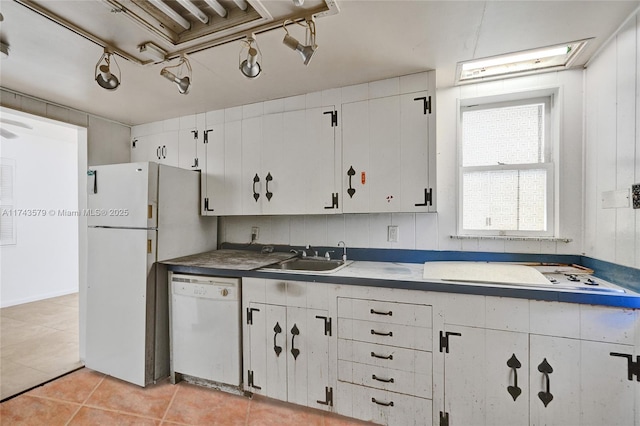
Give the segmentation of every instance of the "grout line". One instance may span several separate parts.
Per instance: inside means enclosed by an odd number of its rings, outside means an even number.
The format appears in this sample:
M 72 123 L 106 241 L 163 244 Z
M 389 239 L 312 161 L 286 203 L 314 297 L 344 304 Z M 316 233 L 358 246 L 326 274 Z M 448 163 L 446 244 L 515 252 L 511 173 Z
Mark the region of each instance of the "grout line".
M 167 415 L 176 397 L 179 390 L 179 386 L 177 385 L 171 385 L 175 387 L 175 389 L 170 401 L 169 402 L 161 419 L 161 424 L 165 422 L 166 418 Z
M 86 403 L 89 399 L 95 392 L 100 385 L 102 384 L 105 379 L 106 375 L 103 375 L 102 377 L 94 387 L 89 394 L 83 401 L 80 405 L 79 407 L 73 414 L 70 418 L 65 425 L 65 426 L 69 424 L 72 421 L 82 408 L 86 406 Z

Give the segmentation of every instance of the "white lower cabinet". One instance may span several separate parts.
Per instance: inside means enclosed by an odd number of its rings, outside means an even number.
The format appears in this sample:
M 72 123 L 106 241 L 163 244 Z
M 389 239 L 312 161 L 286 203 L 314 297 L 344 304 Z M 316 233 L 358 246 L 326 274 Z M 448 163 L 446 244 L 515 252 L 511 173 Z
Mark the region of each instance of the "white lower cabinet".
M 330 371 L 330 367 L 335 371 L 335 362 L 330 362 L 330 351 L 335 352 L 335 339 L 334 322 L 327 309 L 317 309 L 312 306 L 306 306 L 306 294 L 309 286 L 324 286 L 322 284 L 276 281 L 244 278 L 243 282 L 244 348 L 244 389 L 253 393 L 318 409 L 331 410 L 334 402 L 335 374 Z M 277 303 L 278 294 L 282 295 L 282 304 L 269 304 L 275 297 Z M 287 288 L 291 290 L 287 306 Z M 264 295 L 271 291 L 275 292 L 273 297 Z M 297 300 L 291 300 L 295 293 Z
M 441 334 L 444 368 L 444 410 L 439 413 L 441 424 L 452 426 L 465 425 L 630 425 L 635 425 L 638 395 L 637 384 L 629 380 L 625 356 L 611 354 L 634 354 L 634 345 L 584 340 L 580 335 L 580 326 L 573 337 L 534 334 L 525 332 L 491 329 L 479 327 L 446 324 Z M 565 320 L 569 323 L 572 317 L 585 319 L 585 314 L 580 315 L 581 306 L 556 303 L 547 305 L 544 309 L 566 310 Z M 514 324 L 521 319 L 513 318 Z
M 414 304 L 338 297 L 338 396 L 336 400 L 337 413 L 386 425 L 432 425 L 433 364 L 432 351 L 432 306 Z
M 630 426 L 640 424 L 639 350 L 640 310 L 496 297 L 437 293 L 374 287 L 245 278 L 243 282 L 243 333 L 244 389 L 257 394 L 384 425 L 496 426 L 541 425 L 578 426 Z

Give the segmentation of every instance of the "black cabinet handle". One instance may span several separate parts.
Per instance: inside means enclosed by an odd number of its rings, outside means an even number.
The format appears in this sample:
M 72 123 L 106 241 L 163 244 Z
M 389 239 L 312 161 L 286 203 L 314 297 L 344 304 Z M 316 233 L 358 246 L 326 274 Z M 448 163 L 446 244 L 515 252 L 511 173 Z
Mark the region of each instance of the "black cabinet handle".
M 384 333 L 378 332 L 372 329 L 371 328 L 371 333 L 372 335 L 385 336 L 392 337 L 393 335 L 393 333 L 392 332 Z
M 300 349 L 295 348 L 294 341 L 295 337 L 300 334 L 300 332 L 295 323 L 292 329 L 291 328 L 292 339 L 291 348 L 292 346 L 291 352 L 294 358 L 294 361 L 298 357 L 300 353 Z
M 190 168 L 194 168 L 198 167 L 199 163 L 198 158 L 194 158 L 194 164 L 190 166 L 192 167 Z
M 269 171 L 265 179 L 266 181 L 266 190 L 265 194 L 269 202 L 273 195 L 273 193 L 269 191 L 269 182 L 273 181 L 273 178 Z
M 260 182 L 260 178 L 259 178 L 258 174 L 256 174 L 253 179 L 253 197 L 255 200 L 257 202 L 260 196 L 260 195 L 256 190 L 256 184 Z
M 160 152 L 161 148 L 162 147 L 158 146 L 156 151 L 157 159 L 161 160 L 159 159 L 161 159 L 161 155 Z
M 167 150 L 165 145 L 163 145 L 161 151 L 163 160 L 164 159 L 166 159 L 166 154 Z
M 542 391 L 538 393 L 538 397 L 543 403 L 546 408 L 553 399 L 553 396 L 550 391 L 550 379 L 549 375 L 553 372 L 553 368 L 551 366 L 545 357 L 543 361 L 538 367 L 538 371 L 543 374 L 546 382 L 546 391 Z
M 372 379 L 375 380 L 386 383 L 394 383 L 394 379 L 393 378 L 387 379 L 383 379 L 378 377 L 374 374 L 373 376 L 372 374 Z
M 376 311 L 373 309 L 371 309 L 370 312 L 372 314 L 379 315 L 392 316 L 392 311 L 384 312 Z
M 393 407 L 394 405 L 393 401 L 387 402 L 389 403 L 378 401 L 374 398 L 372 397 L 371 401 L 374 403 L 379 404 L 377 405 L 388 406 Z
M 352 182 L 352 178 L 356 173 L 356 172 L 351 165 L 349 169 L 347 172 L 347 174 L 349 178 L 349 187 L 347 190 L 348 195 L 349 193 L 350 198 L 352 198 L 356 191 L 354 187 L 353 189 Z
M 372 357 L 380 359 L 393 360 L 393 355 L 391 354 L 387 356 L 379 355 L 374 352 L 371 352 L 371 357 Z
M 282 330 L 278 322 L 277 322 L 275 326 L 274 327 L 274 339 L 273 337 L 274 345 L 274 353 L 275 351 L 277 357 L 279 357 L 279 356 L 282 351 L 282 347 L 277 345 L 276 341 L 277 335 L 278 334 L 282 332 Z
M 507 366 L 513 370 L 514 376 L 514 382 L 512 386 L 511 385 L 507 387 L 508 392 L 512 397 L 515 402 L 518 397 L 522 391 L 518 386 L 517 370 L 522 367 L 520 362 L 513 353 L 512 356 L 507 362 Z

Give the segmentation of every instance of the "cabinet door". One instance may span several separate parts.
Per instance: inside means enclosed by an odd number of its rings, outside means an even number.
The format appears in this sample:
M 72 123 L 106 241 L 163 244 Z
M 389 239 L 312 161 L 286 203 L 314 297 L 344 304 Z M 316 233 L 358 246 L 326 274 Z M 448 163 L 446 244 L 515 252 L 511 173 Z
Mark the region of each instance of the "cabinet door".
M 634 425 L 637 399 L 638 383 L 635 378 L 628 379 L 628 362 L 627 355 L 632 356 L 635 361 L 633 346 L 587 341 L 581 341 L 580 383 L 581 413 L 580 425 L 589 426 L 610 425 Z
M 369 130 L 370 126 L 368 101 L 361 101 L 342 105 L 343 131 L 342 149 L 343 153 L 342 170 L 342 185 L 343 213 L 349 213 L 368 212 L 369 206 L 369 186 L 367 182 L 367 174 L 369 170 Z
M 432 170 L 429 152 L 430 116 L 424 107 L 424 103 L 429 97 L 427 91 L 408 94 L 400 96 L 400 161 L 401 165 L 399 174 L 401 183 L 401 201 L 400 210 L 404 212 L 420 212 L 435 211 L 433 200 L 436 191 L 430 186 L 436 183 L 430 181 L 430 172 L 434 175 Z M 431 201 L 426 199 L 431 196 Z
M 536 335 L 531 334 L 530 339 L 530 421 L 532 425 L 575 425 L 580 424 L 580 340 L 573 339 Z
M 528 334 L 469 327 L 446 325 L 445 330 L 450 334 L 448 340 L 449 352 L 445 353 L 445 410 L 449 417 L 449 425 L 529 425 L 528 370 Z
M 161 145 L 159 145 L 159 135 L 147 135 L 145 136 L 140 136 L 133 138 L 131 148 L 131 162 L 148 162 L 146 161 L 160 162 L 161 158 Z
M 158 144 L 156 150 L 159 154 L 159 163 L 177 167 L 179 166 L 179 131 L 169 131 L 158 135 Z
M 184 129 L 179 131 L 178 138 L 179 142 L 178 157 L 179 161 L 178 166 L 185 169 L 192 170 L 200 170 L 200 160 L 198 157 L 198 145 L 200 132 L 195 128 L 193 129 Z
M 330 385 L 328 380 L 329 358 L 329 333 L 324 326 L 330 321 L 326 311 L 303 308 L 287 307 L 287 364 L 288 401 L 293 403 L 325 410 L 329 410 L 332 403 L 327 399 Z
M 263 134 L 263 120 L 261 116 L 242 120 L 241 140 L 242 176 L 241 182 L 242 212 L 246 215 L 258 215 L 262 213 L 262 204 L 265 197 L 265 176 L 262 172 L 261 162 L 261 158 Z
M 204 194 L 202 201 L 201 207 L 203 215 L 213 215 L 217 216 L 226 214 L 225 191 L 225 169 L 224 165 L 226 125 L 220 122 L 220 124 L 208 125 L 202 132 L 202 137 L 205 153 L 205 166 L 204 164 L 205 185 L 201 190 Z
M 334 194 L 340 198 L 340 172 L 336 168 L 336 164 L 340 164 L 340 158 L 335 157 L 341 153 L 336 149 L 335 133 L 338 126 L 333 124 L 333 116 L 337 113 L 332 106 L 323 108 L 314 108 L 306 110 L 306 122 L 304 138 L 305 143 L 304 154 L 304 161 L 300 163 L 302 167 L 302 175 L 305 179 L 305 185 L 302 191 L 306 198 L 306 203 L 304 209 L 306 214 L 329 214 L 341 212 L 341 204 L 339 200 L 334 204 Z
M 287 325 L 286 310 L 284 306 L 250 303 L 249 308 L 252 313 L 252 323 L 247 327 L 250 345 L 249 354 L 249 365 L 245 367 L 249 372 L 249 379 L 246 388 L 252 392 L 269 397 L 287 401 L 287 358 L 286 347 Z

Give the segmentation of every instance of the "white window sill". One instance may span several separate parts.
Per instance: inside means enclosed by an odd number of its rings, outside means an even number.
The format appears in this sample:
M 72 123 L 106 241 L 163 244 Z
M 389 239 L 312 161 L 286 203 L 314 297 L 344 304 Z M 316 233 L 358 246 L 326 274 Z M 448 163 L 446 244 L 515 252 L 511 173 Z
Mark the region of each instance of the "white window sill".
M 450 239 L 471 240 L 475 239 L 480 240 L 492 240 L 515 241 L 534 241 L 557 242 L 568 243 L 574 240 L 569 238 L 551 237 L 538 237 L 516 236 L 500 236 L 478 235 L 451 235 Z

